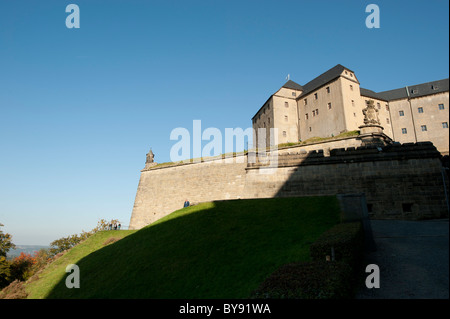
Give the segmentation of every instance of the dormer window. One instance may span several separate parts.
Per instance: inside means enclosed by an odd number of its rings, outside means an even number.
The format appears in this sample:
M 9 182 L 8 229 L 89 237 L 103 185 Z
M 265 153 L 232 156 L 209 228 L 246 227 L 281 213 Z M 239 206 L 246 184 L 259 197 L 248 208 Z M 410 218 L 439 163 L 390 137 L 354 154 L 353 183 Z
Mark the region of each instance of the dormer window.
M 431 86 L 432 90 L 437 90 L 439 87 L 435 85 L 433 85 Z
M 416 89 L 412 89 L 411 92 L 413 94 L 417 94 L 418 92 L 418 90 Z

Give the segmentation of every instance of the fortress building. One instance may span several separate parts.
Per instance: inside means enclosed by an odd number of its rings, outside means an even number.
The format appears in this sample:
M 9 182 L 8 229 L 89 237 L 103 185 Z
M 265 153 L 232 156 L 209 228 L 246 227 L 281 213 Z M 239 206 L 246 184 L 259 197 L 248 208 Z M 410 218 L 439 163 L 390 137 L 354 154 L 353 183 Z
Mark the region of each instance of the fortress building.
M 253 149 L 247 153 L 238 154 L 230 161 L 215 157 L 203 159 L 199 162 L 156 164 L 152 150 L 147 154 L 146 163 L 140 177 L 129 228 L 138 229 L 152 223 L 182 207 L 186 198 L 193 204 L 208 201 L 299 196 L 345 196 L 355 194 L 365 194 L 368 217 L 376 219 L 396 219 L 411 220 L 448 217 L 450 191 L 448 173 L 443 166 L 444 155 L 449 154 L 449 80 L 446 79 L 377 93 L 361 87 L 355 73 L 342 65 L 337 65 L 304 85 L 289 81 L 269 97 L 253 118 L 254 144 L 259 146 L 262 139 L 268 147 L 273 139 L 280 147 L 256 153 Z M 261 153 L 268 158 L 275 158 L 275 169 L 264 160 L 259 161 Z M 271 128 L 277 128 L 277 137 L 270 136 Z M 338 137 L 318 142 L 314 137 L 327 138 Z M 341 132 L 357 132 L 340 136 Z M 290 142 L 294 144 L 279 145 Z
M 268 98 L 252 119 L 253 127 L 255 131 L 254 144 L 264 139 L 260 134 L 265 134 L 265 144 L 270 146 L 270 128 L 278 128 L 277 144 L 303 141 L 316 137 L 332 137 L 348 131 L 357 131 L 363 123 L 364 115 L 362 111 L 369 100 L 373 100 L 378 111 L 378 117 L 385 134 L 394 141 L 402 143 L 413 143 L 431 141 L 443 155 L 449 155 L 449 78 L 445 79 L 396 89 L 377 93 L 361 87 L 355 72 L 339 64 L 304 85 L 300 85 L 290 80 Z M 258 131 L 258 128 L 266 128 L 266 130 Z

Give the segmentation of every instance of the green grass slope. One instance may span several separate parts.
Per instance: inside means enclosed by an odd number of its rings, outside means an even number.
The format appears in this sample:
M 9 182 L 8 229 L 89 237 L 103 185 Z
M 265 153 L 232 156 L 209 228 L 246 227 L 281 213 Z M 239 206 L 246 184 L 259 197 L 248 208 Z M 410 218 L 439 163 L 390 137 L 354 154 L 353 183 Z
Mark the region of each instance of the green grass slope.
M 45 298 L 48 294 L 55 286 L 55 284 L 62 280 L 65 281 L 66 276 L 69 274 L 65 272 L 66 266 L 70 264 L 78 264 L 81 259 L 85 258 L 95 251 L 96 251 L 105 247 L 104 243 L 112 238 L 121 239 L 131 234 L 136 232 L 136 230 L 120 230 L 115 231 L 105 231 L 99 232 L 93 235 L 84 242 L 74 247 L 46 267 L 42 272 L 38 274 L 39 279 L 35 281 L 30 281 L 25 284 L 26 290 L 29 295 L 28 298 L 35 299 Z
M 99 249 L 99 243 L 106 239 L 94 237 L 77 247 L 67 254 L 67 260 L 62 260 L 42 275 L 42 279 L 26 286 L 31 298 L 185 298 L 247 298 L 258 285 L 280 265 L 296 261 L 309 260 L 309 246 L 321 234 L 339 221 L 339 206 L 336 197 L 310 197 L 308 198 L 281 198 L 221 201 L 201 204 L 176 211 L 155 223 L 133 233 L 114 243 Z M 76 263 L 80 270 L 80 288 L 67 289 L 65 285 L 65 267 L 70 263 Z M 69 258 L 70 253 L 81 257 L 81 250 L 86 250 L 84 258 Z M 83 244 L 92 248 L 83 248 Z

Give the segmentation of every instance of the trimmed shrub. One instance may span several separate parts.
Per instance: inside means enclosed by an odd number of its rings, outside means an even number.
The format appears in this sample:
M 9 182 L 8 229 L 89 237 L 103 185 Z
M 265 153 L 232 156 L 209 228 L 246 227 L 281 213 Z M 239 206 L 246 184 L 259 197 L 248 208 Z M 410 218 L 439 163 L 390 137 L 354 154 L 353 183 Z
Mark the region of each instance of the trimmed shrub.
M 364 244 L 364 236 L 361 222 L 351 222 L 349 223 L 342 223 L 334 226 L 320 236 L 310 247 L 310 253 L 312 260 L 321 261 L 331 260 L 334 252 L 334 260 L 348 263 L 355 272 L 359 266 L 360 261 L 362 260 Z
M 351 268 L 347 263 L 341 262 L 309 261 L 311 262 L 304 262 L 292 263 L 284 265 L 279 268 L 266 279 L 252 294 L 251 298 L 260 299 L 347 299 L 353 297 L 351 286 L 348 284 L 351 280 Z
M 327 230 L 310 246 L 310 254 L 313 261 L 287 264 L 282 266 L 269 276 L 252 294 L 252 298 L 274 298 L 317 299 L 340 299 L 353 298 L 355 281 L 358 277 L 359 266 L 363 256 L 364 236 L 361 222 L 340 223 Z

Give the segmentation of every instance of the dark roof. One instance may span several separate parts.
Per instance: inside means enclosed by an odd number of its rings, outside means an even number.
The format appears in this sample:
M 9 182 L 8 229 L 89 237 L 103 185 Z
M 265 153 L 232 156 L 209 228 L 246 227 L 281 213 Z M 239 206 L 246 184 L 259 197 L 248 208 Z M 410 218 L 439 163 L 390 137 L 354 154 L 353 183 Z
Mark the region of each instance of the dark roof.
M 301 96 L 302 96 L 306 95 L 324 85 L 330 82 L 340 76 L 344 70 L 354 73 L 353 71 L 345 67 L 340 64 L 339 64 L 325 72 L 312 80 L 303 86 L 303 92 Z
M 361 96 L 364 96 L 374 98 L 380 100 L 388 101 L 383 97 L 382 97 L 377 93 L 371 90 L 365 89 L 360 87 L 360 92 Z
M 415 98 L 430 95 L 449 91 L 449 78 L 440 80 L 419 84 L 382 92 L 376 93 L 372 91 L 365 89 L 360 88 L 361 95 L 375 98 L 386 101 L 391 101 L 401 99 L 411 98 Z
M 299 90 L 303 91 L 303 87 L 295 82 L 291 80 L 289 80 L 281 87 L 295 90 Z
M 291 80 L 289 80 L 281 87 L 290 89 L 303 91 L 303 87 L 297 83 Z M 274 94 L 270 95 L 268 99 L 263 104 L 260 108 L 255 114 L 252 118 L 252 121 L 264 107 L 273 95 L 277 93 L 276 92 Z

